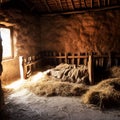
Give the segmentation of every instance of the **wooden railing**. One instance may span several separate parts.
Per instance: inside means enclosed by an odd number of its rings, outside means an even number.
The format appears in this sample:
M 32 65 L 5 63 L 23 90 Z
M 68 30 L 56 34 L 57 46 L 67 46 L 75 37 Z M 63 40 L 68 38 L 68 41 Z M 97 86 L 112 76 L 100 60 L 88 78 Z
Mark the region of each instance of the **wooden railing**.
M 41 62 L 41 58 L 40 55 L 35 55 L 37 56 L 32 56 L 25 58 L 22 56 L 19 57 L 20 72 L 21 79 L 25 79 L 29 77 L 30 75 L 31 77 L 31 75 L 34 71 L 39 70 Z

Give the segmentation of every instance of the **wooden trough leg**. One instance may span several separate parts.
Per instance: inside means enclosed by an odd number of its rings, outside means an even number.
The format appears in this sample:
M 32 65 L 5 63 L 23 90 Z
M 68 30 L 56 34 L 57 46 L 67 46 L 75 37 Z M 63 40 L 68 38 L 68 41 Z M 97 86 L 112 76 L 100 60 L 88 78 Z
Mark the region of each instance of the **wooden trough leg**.
M 89 81 L 91 85 L 94 84 L 94 72 L 93 59 L 93 55 L 91 53 L 89 56 L 88 65 L 88 69 L 89 77 Z

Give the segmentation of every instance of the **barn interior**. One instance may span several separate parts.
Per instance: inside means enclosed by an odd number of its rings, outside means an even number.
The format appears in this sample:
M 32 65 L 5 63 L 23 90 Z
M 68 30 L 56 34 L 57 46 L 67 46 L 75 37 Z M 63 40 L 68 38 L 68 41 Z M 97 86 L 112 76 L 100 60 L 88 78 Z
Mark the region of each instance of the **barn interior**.
M 120 106 L 120 23 L 119 25 L 120 17 L 120 0 L 0 0 L 0 76 L 0 115 L 3 120 L 51 120 L 87 120 L 85 119 L 94 120 L 98 120 L 103 119 L 116 120 L 120 119 L 120 112 L 119 114 Z M 105 113 L 99 111 L 108 109 Z

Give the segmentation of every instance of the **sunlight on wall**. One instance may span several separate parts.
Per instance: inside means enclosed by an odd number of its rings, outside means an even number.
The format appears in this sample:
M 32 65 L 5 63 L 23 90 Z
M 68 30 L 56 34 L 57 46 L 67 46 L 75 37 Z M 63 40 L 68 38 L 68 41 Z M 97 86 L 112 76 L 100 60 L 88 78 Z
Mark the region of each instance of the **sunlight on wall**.
M 11 36 L 10 29 L 8 28 L 0 28 L 2 40 L 3 52 L 3 59 L 12 57 L 12 47 Z

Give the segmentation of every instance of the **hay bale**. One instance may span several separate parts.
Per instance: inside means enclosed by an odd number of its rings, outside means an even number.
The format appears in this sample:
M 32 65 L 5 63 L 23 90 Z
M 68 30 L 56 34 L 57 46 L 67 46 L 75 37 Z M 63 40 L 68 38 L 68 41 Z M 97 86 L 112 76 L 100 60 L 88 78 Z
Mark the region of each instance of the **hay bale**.
M 109 79 L 102 81 L 98 84 L 94 86 L 93 86 L 88 90 L 90 91 L 85 92 L 87 93 L 83 95 L 82 99 L 83 103 L 88 104 L 93 104 L 100 107 L 101 108 L 105 108 L 116 107 L 120 106 L 120 78 L 112 78 L 110 79 Z

